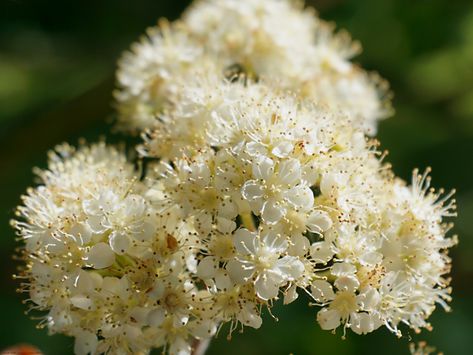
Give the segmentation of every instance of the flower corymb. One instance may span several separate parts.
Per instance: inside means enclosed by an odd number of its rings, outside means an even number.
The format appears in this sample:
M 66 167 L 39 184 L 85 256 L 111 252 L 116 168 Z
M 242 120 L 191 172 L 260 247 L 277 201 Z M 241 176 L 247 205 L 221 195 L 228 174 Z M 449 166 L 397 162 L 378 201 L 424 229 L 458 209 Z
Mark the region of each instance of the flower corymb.
M 20 254 L 25 263 L 17 277 L 24 280 L 19 289 L 29 295 L 30 308 L 44 312 L 40 326 L 75 337 L 75 354 L 137 354 L 161 347 L 171 354 L 191 354 L 229 322 L 229 336 L 239 327 L 260 328 L 263 315 L 280 299 L 287 305 L 304 293 L 318 309 L 313 315 L 323 330 L 367 334 L 383 326 L 400 337 L 403 325 L 416 331 L 430 326 L 427 320 L 438 304 L 448 310 L 450 298 L 448 249 L 456 243 L 456 238 L 445 237 L 451 226 L 444 220 L 455 215 L 455 200 L 430 188 L 429 172 L 414 171 L 411 185 L 395 176 L 373 138 L 378 120 L 390 113 L 386 88 L 380 79 L 349 62 L 360 47 L 343 32 L 337 32 L 300 4 L 284 0 L 209 0 L 197 2 L 175 23 L 162 22 L 126 53 L 120 63 L 115 95 L 120 129 L 141 134 L 143 140 L 136 148 L 138 165 L 129 160 L 124 150 L 100 143 L 73 148 L 63 144 L 50 153 L 48 168 L 37 171 L 39 186 L 27 190 L 12 225 L 25 244 Z

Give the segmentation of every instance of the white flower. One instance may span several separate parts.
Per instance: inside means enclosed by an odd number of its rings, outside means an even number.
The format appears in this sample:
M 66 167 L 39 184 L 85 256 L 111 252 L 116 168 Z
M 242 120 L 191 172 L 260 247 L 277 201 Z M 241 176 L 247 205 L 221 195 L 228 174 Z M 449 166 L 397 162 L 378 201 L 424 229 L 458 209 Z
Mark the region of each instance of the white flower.
M 97 335 L 91 332 L 85 331 L 80 330 L 75 333 L 75 337 L 74 352 L 77 355 L 84 355 L 91 354 L 95 353 L 98 343 Z
M 242 194 L 244 198 L 248 200 L 253 211 L 257 215 L 261 214 L 261 218 L 267 223 L 274 224 L 286 215 L 288 209 L 307 211 L 313 207 L 314 199 L 313 194 L 309 187 L 301 179 L 301 169 L 299 161 L 294 159 L 288 160 L 284 160 L 277 164 L 270 158 L 263 156 L 259 156 L 254 162 L 252 168 L 254 180 L 250 180 L 245 183 L 242 188 Z
M 236 227 L 234 219 L 238 214 L 238 207 L 230 196 L 226 195 L 222 189 L 216 186 L 214 168 L 214 155 L 204 153 L 196 156 L 193 160 L 181 159 L 176 161 L 174 169 L 169 167 L 167 174 L 169 177 L 166 181 L 172 201 L 181 205 L 183 209 L 184 217 L 193 216 L 196 222 L 194 227 L 204 236 L 208 235 L 212 229 L 212 223 L 216 223 L 218 230 L 223 233 L 231 233 Z
M 174 30 L 174 28 L 163 20 L 158 27 L 148 29 L 147 35 L 142 37 L 141 41 L 133 46 L 131 51 L 125 53 L 119 62 L 119 68 L 117 75 L 119 90 L 115 91 L 115 97 L 118 103 L 120 128 L 135 131 L 139 131 L 153 126 L 156 122 L 155 115 L 168 103 L 169 97 L 175 91 L 172 78 L 177 75 L 183 75 L 189 66 L 201 57 L 201 50 L 197 44 L 191 42 L 184 32 Z
M 234 243 L 238 256 L 233 260 L 229 261 L 226 268 L 231 278 L 237 283 L 242 284 L 253 281 L 256 293 L 262 300 L 266 300 L 276 298 L 280 287 L 284 285 L 288 282 L 296 279 L 302 274 L 304 267 L 302 263 L 295 257 L 289 256 L 283 256 L 287 246 L 287 241 L 282 237 L 269 233 L 262 236 L 246 229 L 240 229 L 234 233 Z
M 328 330 L 332 330 L 343 324 L 344 328 L 350 327 L 355 333 L 362 334 L 371 332 L 381 326 L 382 322 L 378 314 L 375 309 L 379 301 L 379 297 L 372 295 L 373 292 L 377 294 L 375 290 L 370 289 L 360 293 L 356 294 L 359 284 L 354 274 L 349 272 L 350 268 L 344 266 L 337 269 L 336 274 L 341 275 L 335 280 L 335 285 L 338 291 L 334 292 L 331 285 L 327 281 L 321 280 L 315 280 L 311 286 L 312 294 L 318 302 L 329 305 L 318 312 L 317 319 L 322 329 Z
M 260 328 L 262 309 L 272 307 L 282 291 L 285 305 L 297 300 L 300 290 L 310 294 L 320 308 L 316 318 L 323 329 L 334 331 L 341 326 L 358 334 L 370 333 L 383 325 L 398 336 L 401 322 L 416 331 L 429 327 L 428 318 L 439 304 L 447 310 L 450 299 L 448 250 L 457 240 L 448 237 L 444 218 L 454 216 L 455 201 L 431 189 L 429 176 L 414 171 L 411 187 L 396 177 L 379 156 L 377 143 L 365 137 L 375 132 L 378 120 L 388 114 L 385 84 L 349 61 L 360 49 L 343 31 L 338 33 L 300 4 L 285 0 L 207 0 L 195 3 L 181 20 L 154 28 L 119 62 L 117 100 L 120 129 L 142 134 L 144 142 L 137 147 L 139 161 L 132 164 L 123 152 L 100 143 L 75 149 L 64 144 L 49 154 L 48 169 L 36 171 L 40 186 L 28 190 L 12 224 L 25 245 L 20 254 L 26 264 L 19 275 L 21 292 L 28 292 L 32 308 L 46 312 L 41 324 L 51 332 L 75 336 L 75 353 L 143 354 L 158 346 L 173 354 L 192 354 L 195 343 L 214 336 L 225 323 L 229 323 L 229 336 L 239 325 Z
M 230 321 L 235 319 L 242 324 L 257 329 L 262 325 L 262 319 L 259 313 L 256 300 L 247 297 L 250 295 L 245 288 L 232 281 L 226 271 L 220 268 L 214 275 L 215 285 L 214 290 L 215 296 L 214 306 L 218 316 L 224 321 Z
M 240 0 L 211 0 L 194 4 L 185 14 L 183 20 L 170 24 L 161 20 L 159 26 L 149 29 L 146 36 L 132 46 L 131 51 L 124 54 L 120 62 L 117 75 L 118 87 L 115 96 L 118 102 L 120 128 L 134 131 L 152 128 L 161 123 L 155 117 L 184 104 L 181 93 L 186 90 L 186 84 L 194 79 L 196 73 L 206 72 L 218 76 L 220 81 L 226 77 L 231 79 L 242 73 L 266 81 L 272 81 L 272 86 L 291 92 L 295 92 L 333 110 L 344 112 L 348 116 L 340 116 L 370 134 L 375 133 L 378 120 L 390 115 L 387 85 L 375 75 L 369 75 L 348 60 L 360 50 L 359 43 L 352 42 L 347 32 L 334 33 L 332 26 L 317 18 L 311 9 L 304 9 L 299 3 L 283 0 Z M 153 144 L 146 149 L 157 150 L 167 155 L 175 149 L 165 135 L 157 134 Z M 185 120 L 191 129 L 185 131 L 185 125 L 178 125 L 183 141 L 198 137 L 193 135 L 201 122 Z M 173 134 L 175 143 L 180 147 L 181 136 Z M 196 98 L 203 96 L 197 91 Z M 228 19 L 222 24 L 221 18 Z
M 84 200 L 83 205 L 84 211 L 87 215 L 87 222 L 91 229 L 96 233 L 104 233 L 111 230 L 109 242 L 113 251 L 118 254 L 123 254 L 127 252 L 132 243 L 132 239 L 137 237 L 138 235 L 142 238 L 149 238 L 145 234 L 152 232 L 145 227 L 144 221 L 147 212 L 145 199 L 139 195 L 129 194 L 123 199 L 112 190 L 104 190 L 96 199 Z
M 235 252 L 232 236 L 228 234 L 223 235 L 219 233 L 216 233 L 211 235 L 207 248 L 209 255 L 204 257 L 200 262 L 197 268 L 197 274 L 201 279 L 206 280 L 214 277 L 219 269 L 219 263 L 225 262 L 229 260 L 234 256 Z
M 95 269 L 99 269 L 106 268 L 110 266 L 114 263 L 115 259 L 115 255 L 113 251 L 108 244 L 101 242 L 91 247 L 89 251 L 86 255 L 87 262 L 91 264 Z
M 193 307 L 193 300 L 196 294 L 196 289 L 190 280 L 184 280 L 173 275 L 171 277 L 165 278 L 160 278 L 155 281 L 153 287 L 147 292 L 151 299 L 151 300 L 155 300 L 162 310 L 156 310 L 151 314 L 152 318 L 150 320 L 156 327 L 159 323 L 156 318 L 164 319 L 164 314 L 172 318 L 174 327 L 178 327 L 186 325 L 189 320 Z

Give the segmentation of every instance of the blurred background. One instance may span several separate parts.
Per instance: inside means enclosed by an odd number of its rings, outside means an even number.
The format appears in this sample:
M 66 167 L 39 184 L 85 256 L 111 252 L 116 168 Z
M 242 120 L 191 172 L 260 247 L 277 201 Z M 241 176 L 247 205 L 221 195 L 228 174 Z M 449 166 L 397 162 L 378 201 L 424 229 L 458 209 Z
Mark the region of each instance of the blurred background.
M 404 337 L 399 339 L 383 330 L 362 337 L 349 333 L 346 340 L 337 335 L 321 331 L 315 320 L 316 309 L 308 309 L 304 300 L 283 308 L 277 306 L 273 312 L 280 318 L 279 323 L 268 318 L 260 331 L 246 330 L 244 335 L 236 333 L 229 344 L 224 333 L 212 343 L 207 354 L 408 354 L 408 342 L 424 340 L 446 354 L 471 354 L 471 335 L 473 331 L 473 2 L 468 0 L 314 0 L 308 2 L 319 11 L 322 18 L 336 22 L 339 28 L 345 28 L 364 45 L 364 53 L 354 60 L 368 69 L 377 71 L 390 82 L 395 95 L 395 116 L 381 123 L 379 133 L 383 148 L 391 151 L 388 160 L 394 164 L 394 172 L 409 180 L 412 168 L 433 166 L 433 186 L 449 189 L 456 187 L 459 213 L 453 233 L 460 234 L 460 245 L 452 250 L 454 299 L 452 314 L 438 309 L 431 318 L 435 330 L 417 335 L 404 329 Z M 17 284 L 10 278 L 16 268 L 11 256 L 16 245 L 15 238 L 9 224 L 20 196 L 33 181 L 32 166 L 44 167 L 46 150 L 63 141 L 77 143 L 79 136 L 94 140 L 109 133 L 114 114 L 111 106 L 115 64 L 121 52 L 160 17 L 177 18 L 189 1 L 139 0 L 65 1 L 1 0 L 0 5 L 0 310 L 0 349 L 19 343 L 30 343 L 40 348 L 46 354 L 72 354 L 72 340 L 61 335 L 47 336 L 46 330 L 36 330 L 34 321 L 25 316 L 21 298 L 15 291 Z M 114 134 L 108 141 L 117 141 L 123 138 Z

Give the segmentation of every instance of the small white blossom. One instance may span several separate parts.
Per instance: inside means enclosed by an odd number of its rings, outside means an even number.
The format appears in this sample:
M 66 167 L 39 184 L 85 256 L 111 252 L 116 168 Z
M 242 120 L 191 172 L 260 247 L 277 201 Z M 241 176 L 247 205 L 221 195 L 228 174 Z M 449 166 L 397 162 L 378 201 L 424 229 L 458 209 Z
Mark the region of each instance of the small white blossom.
M 251 232 L 245 229 L 240 229 L 234 235 L 234 243 L 238 256 L 233 260 L 229 261 L 226 268 L 231 278 L 236 282 L 240 284 L 244 284 L 253 281 L 256 293 L 261 299 L 266 300 L 277 297 L 279 288 L 288 282 L 297 279 L 302 273 L 304 268 L 302 263 L 296 257 L 288 256 L 283 256 L 287 248 L 287 242 L 279 236 L 269 233 L 262 235 Z

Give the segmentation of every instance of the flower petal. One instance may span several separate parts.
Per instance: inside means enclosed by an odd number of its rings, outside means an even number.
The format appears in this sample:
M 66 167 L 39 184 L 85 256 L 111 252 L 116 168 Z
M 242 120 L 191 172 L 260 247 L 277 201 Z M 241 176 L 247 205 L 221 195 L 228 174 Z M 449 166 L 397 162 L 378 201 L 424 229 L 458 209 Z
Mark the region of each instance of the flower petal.
M 256 306 L 251 302 L 246 302 L 245 304 L 237 315 L 237 319 L 243 324 L 247 326 L 249 326 L 256 329 L 260 328 L 262 323 L 262 319 L 258 313 Z
M 326 241 L 322 241 L 320 242 L 316 242 L 311 245 L 310 250 L 310 254 L 313 260 L 317 263 L 322 263 L 324 264 L 328 262 L 333 257 L 334 253 L 334 251 L 331 243 Z
M 257 296 L 263 300 L 268 300 L 277 297 L 279 290 L 279 285 L 274 282 L 274 281 L 268 274 L 264 273 L 264 274 L 258 276 L 255 282 L 255 289 Z
M 217 288 L 218 289 L 222 291 L 226 291 L 230 290 L 233 286 L 233 285 L 230 278 L 228 274 L 225 270 L 219 269 L 218 269 L 215 276 L 215 284 Z
M 355 292 L 358 288 L 360 284 L 357 278 L 353 276 L 342 276 L 337 278 L 334 284 L 337 289 L 342 291 Z
M 274 171 L 274 164 L 273 160 L 265 156 L 261 155 L 253 162 L 252 169 L 254 178 L 257 179 L 267 180 L 273 175 Z
M 284 192 L 284 196 L 285 200 L 289 202 L 292 206 L 298 209 L 308 210 L 312 208 L 314 204 L 314 196 L 312 190 L 308 186 L 304 185 L 298 185 Z
M 332 221 L 329 215 L 324 211 L 319 210 L 315 210 L 310 213 L 306 225 L 309 230 L 310 231 L 316 233 L 321 233 L 326 231 L 331 228 L 332 224 Z
M 341 317 L 338 311 L 325 308 L 322 309 L 322 310 L 318 312 L 317 316 L 317 320 L 323 330 L 329 330 L 336 329 L 340 324 Z
M 313 296 L 318 302 L 325 303 L 334 299 L 335 299 L 335 294 L 331 285 L 331 284 L 324 280 L 314 280 L 311 285 L 311 293 Z
M 105 243 L 101 242 L 93 246 L 86 255 L 86 259 L 88 263 L 92 264 L 92 267 L 96 269 L 101 269 L 106 268 L 112 265 L 115 261 L 115 254 L 109 245 Z
M 109 238 L 109 243 L 112 250 L 117 254 L 121 255 L 127 252 L 127 251 L 131 244 L 130 238 L 125 234 L 121 232 L 113 231 Z
M 286 184 L 291 186 L 295 185 L 300 182 L 301 176 L 301 166 L 299 161 L 295 159 L 288 159 L 290 160 L 285 160 L 279 164 L 278 176 L 279 180 L 282 184 Z
M 261 199 L 264 193 L 264 189 L 262 185 L 258 182 L 255 180 L 250 180 L 246 182 L 245 183 L 242 188 L 242 196 L 246 199 L 250 201 Z
M 214 277 L 216 272 L 218 268 L 218 264 L 215 258 L 216 257 L 208 256 L 201 260 L 197 267 L 197 276 L 202 279 L 204 280 L 209 279 Z
M 257 234 L 248 230 L 244 228 L 241 228 L 234 232 L 233 241 L 235 248 L 237 252 L 243 255 L 255 254 L 259 248 L 259 240 Z
M 293 148 L 293 144 L 288 141 L 283 141 L 274 146 L 274 147 L 271 152 L 274 156 L 281 158 L 285 158 L 286 157 L 292 152 Z
M 279 271 L 287 281 L 292 281 L 299 278 L 303 274 L 304 270 L 304 265 L 297 257 L 291 256 L 286 256 L 276 261 L 274 269 L 280 270 Z
M 286 213 L 286 209 L 282 207 L 279 203 L 273 200 L 267 200 L 263 205 L 261 213 L 261 216 L 264 221 L 269 224 L 274 224 L 278 222 L 285 214 Z
M 254 271 L 254 267 L 244 262 L 237 260 L 231 260 L 226 264 L 226 269 L 229 275 L 234 282 L 240 284 L 244 284 L 250 280 L 253 275 Z

